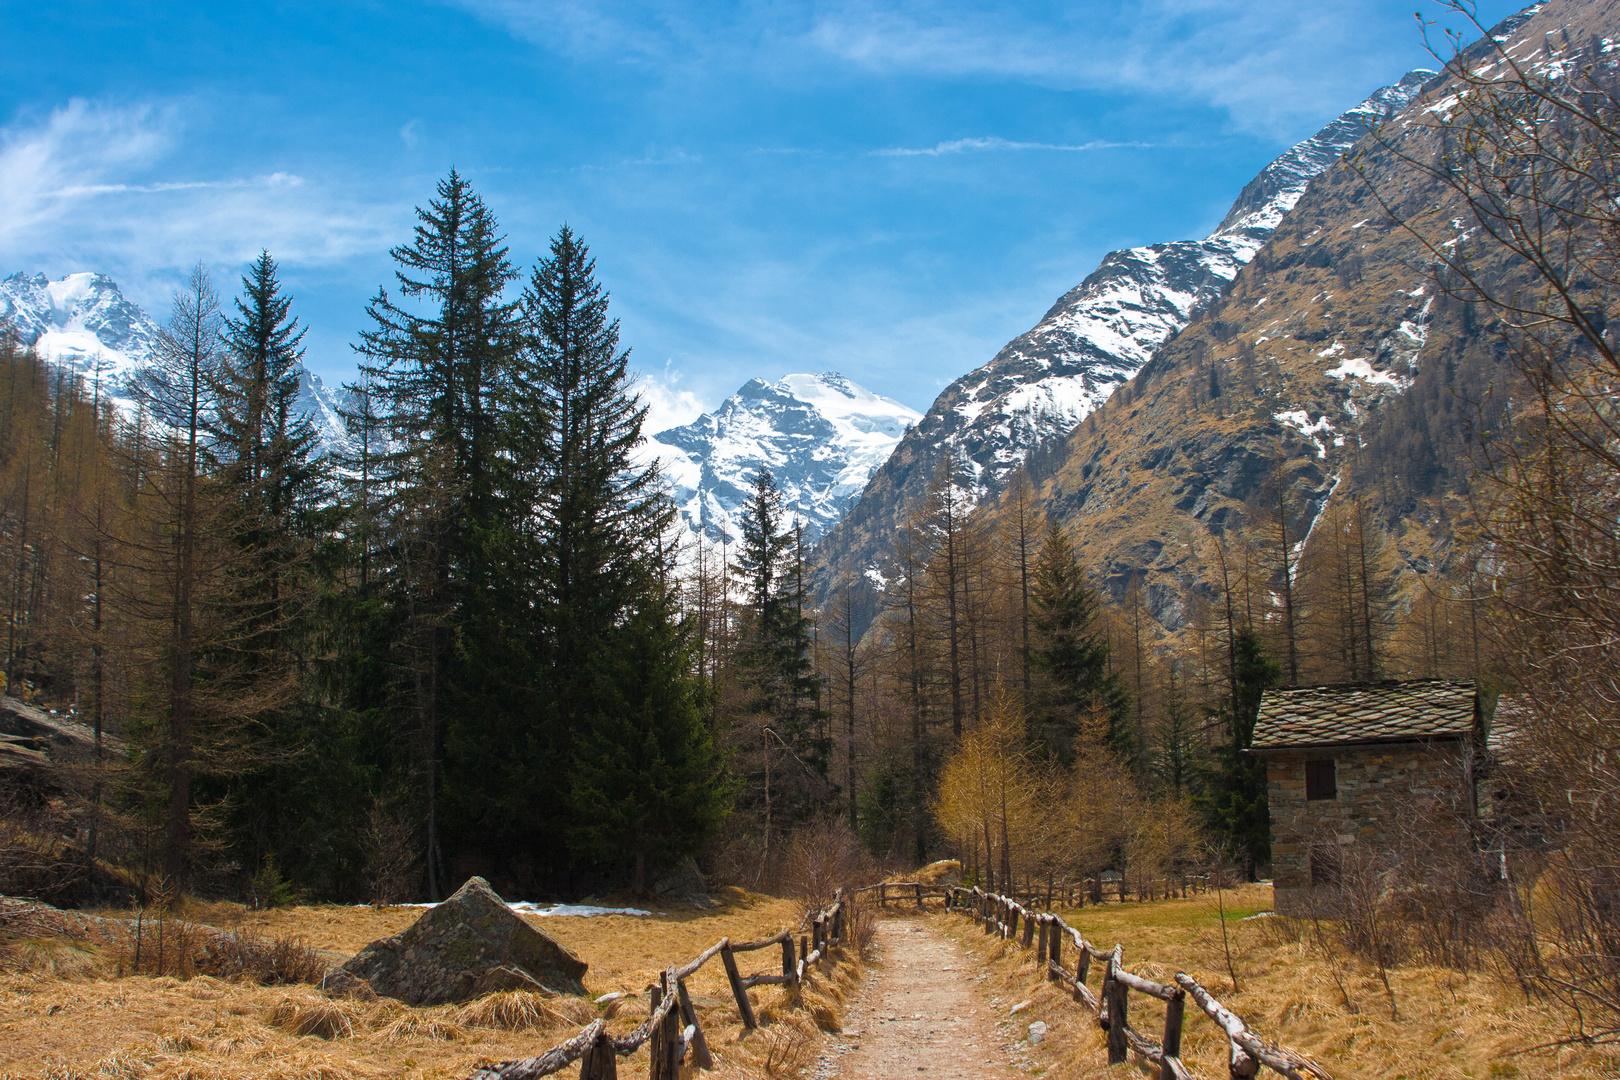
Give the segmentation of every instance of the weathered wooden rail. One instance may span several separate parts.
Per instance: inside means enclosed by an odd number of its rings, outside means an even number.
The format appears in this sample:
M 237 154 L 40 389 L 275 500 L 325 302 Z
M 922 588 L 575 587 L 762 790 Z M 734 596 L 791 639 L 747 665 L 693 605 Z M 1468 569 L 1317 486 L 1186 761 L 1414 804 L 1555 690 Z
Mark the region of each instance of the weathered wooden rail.
M 1054 880 L 1043 885 L 1029 881 L 1024 888 L 1003 886 L 998 893 L 1014 898 L 1032 909 L 1039 908 L 1050 911 L 1057 907 L 1080 908 L 1112 902 L 1122 903 L 1186 897 L 1207 892 L 1215 887 L 1215 875 L 1208 873 L 1159 876 L 1133 880 L 1128 874 L 1111 877 L 1101 876 L 1066 881 Z M 1229 871 L 1224 875 L 1227 888 L 1236 883 L 1235 874 Z
M 1160 1067 L 1160 1080 L 1196 1080 L 1180 1056 L 1186 997 L 1191 996 L 1198 1008 L 1225 1032 L 1228 1039 L 1228 1072 L 1231 1080 L 1253 1080 L 1262 1065 L 1292 1080 L 1304 1080 L 1307 1073 L 1321 1080 L 1332 1080 L 1327 1072 L 1304 1056 L 1261 1040 L 1240 1019 L 1186 973 L 1177 973 L 1173 987 L 1125 971 L 1121 944 L 1105 950 L 1087 941 L 1055 913 L 1031 911 L 1013 898 L 979 889 L 953 888 L 946 908 L 973 915 L 982 925 L 986 934 L 996 933 L 1006 940 L 1018 940 L 1023 948 L 1034 948 L 1037 967 L 1052 981 L 1071 991 L 1074 1000 L 1091 1010 L 1107 1034 L 1109 1064 L 1125 1062 L 1131 1052 Z M 1157 1041 L 1134 1028 L 1129 1021 L 1130 990 L 1165 1002 L 1165 1016 L 1162 1039 Z M 1087 984 L 1093 959 L 1102 963 L 1101 985 L 1095 994 Z M 1064 940 L 1070 941 L 1077 955 L 1073 972 L 1064 966 Z
M 876 893 L 879 907 L 886 907 L 892 893 L 897 903 L 914 902 L 917 909 L 925 911 L 925 899 L 936 898 L 949 900 L 950 888 L 913 881 L 911 882 L 884 882 L 860 887 L 850 892 L 851 896 L 867 893 Z
M 468 1080 L 535 1080 L 555 1073 L 579 1060 L 581 1080 L 617 1080 L 617 1056 L 635 1054 L 644 1045 L 650 1046 L 649 1080 L 677 1080 L 681 1065 L 690 1053 L 693 1067 L 712 1070 L 715 1064 L 685 982 L 717 955 L 721 960 L 745 1031 L 759 1027 L 747 990 L 758 985 L 783 985 L 794 991 L 843 942 L 853 903 L 840 889 L 834 902 L 794 927 L 757 941 L 737 943 L 725 937 L 682 966 L 670 966 L 661 973 L 659 985 L 651 988 L 649 1017 L 625 1037 L 608 1034 L 603 1020 L 594 1020 L 569 1039 L 533 1057 L 503 1062 L 475 1069 Z M 735 955 L 774 947 L 781 949 L 781 972 L 741 976 Z M 808 925 L 809 935 L 797 933 Z

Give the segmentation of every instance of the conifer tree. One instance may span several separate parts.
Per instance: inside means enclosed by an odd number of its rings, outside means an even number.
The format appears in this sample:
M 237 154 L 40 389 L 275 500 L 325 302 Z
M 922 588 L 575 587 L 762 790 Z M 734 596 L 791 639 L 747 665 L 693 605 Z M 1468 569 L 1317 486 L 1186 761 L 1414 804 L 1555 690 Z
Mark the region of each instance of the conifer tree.
M 523 339 L 503 400 L 511 534 L 517 539 L 515 570 L 531 614 L 526 623 L 542 692 L 517 719 L 522 728 L 503 731 L 490 745 L 506 759 L 481 763 L 510 782 L 487 785 L 519 794 L 478 808 L 481 820 L 523 823 L 497 827 L 495 835 L 544 856 L 560 812 L 570 853 L 588 867 L 609 873 L 629 863 L 635 890 L 644 891 L 648 867 L 690 854 L 717 829 L 730 803 L 721 762 L 701 713 L 703 686 L 692 669 L 687 630 L 678 623 L 677 590 L 665 537 L 674 512 L 662 490 L 656 464 L 638 464 L 633 457 L 647 410 L 629 386 L 628 359 L 586 245 L 565 225 L 534 269 L 521 299 Z M 554 782 L 558 761 L 570 762 L 565 783 Z
M 1224 736 L 1207 762 L 1195 803 L 1204 816 L 1207 827 L 1240 859 L 1251 878 L 1257 866 L 1270 860 L 1270 823 L 1265 759 L 1246 752 L 1252 743 L 1260 703 L 1265 690 L 1279 683 L 1283 669 L 1265 653 L 1260 637 L 1251 626 L 1245 623 L 1230 630 L 1231 683 L 1224 698 L 1208 710 Z
M 497 621 L 474 614 L 505 593 L 490 535 L 502 516 L 496 499 L 500 427 L 495 408 L 515 346 L 514 303 L 503 300 L 504 287 L 515 277 L 491 210 L 453 169 L 425 210 L 419 208 L 413 243 L 393 248 L 400 300 L 381 288 L 367 309 L 374 328 L 362 333 L 360 373 L 387 436 L 387 450 L 376 455 L 376 482 L 389 502 L 387 588 L 400 630 L 395 643 L 393 685 L 404 692 L 390 706 L 410 718 L 417 746 L 428 890 L 436 898 L 447 884 L 441 855 L 439 800 L 444 718 L 458 686 L 451 665 L 468 647 L 457 635 L 469 625 L 498 631 Z M 417 299 L 420 311 L 402 305 Z
M 738 742 L 759 748 L 745 760 L 750 802 L 764 801 L 767 832 L 802 822 L 833 789 L 829 780 L 830 748 L 823 732 L 827 715 L 819 706 L 822 684 L 813 667 L 809 618 L 805 614 L 802 576 L 794 572 L 795 533 L 783 521 L 782 496 L 769 469 L 761 467 L 756 473 L 753 494 L 745 505 L 741 525 L 742 541 L 735 568 L 749 590 L 746 617 L 736 661 L 749 691 L 744 713 L 751 730 L 744 729 Z
M 1105 743 L 1123 760 L 1129 760 L 1135 746 L 1129 719 L 1128 696 L 1109 667 L 1109 643 L 1099 622 L 1097 597 L 1086 583 L 1083 570 L 1065 533 L 1054 520 L 1050 524 L 1037 560 L 1032 594 L 1035 641 L 1032 663 L 1045 677 L 1048 685 L 1032 735 L 1044 754 L 1066 763 L 1072 760 L 1081 711 L 1104 712 L 1110 719 Z
M 232 606 L 234 660 L 254 683 L 253 710 L 266 747 L 260 762 L 227 788 L 236 821 L 238 851 L 250 869 L 272 862 L 308 877 L 313 855 L 331 845 L 300 842 L 313 807 L 346 790 L 337 776 L 350 756 L 339 746 L 346 729 L 312 700 L 305 661 L 317 629 L 312 621 L 317 585 L 313 560 L 318 532 L 324 527 L 324 463 L 315 453 L 317 438 L 309 418 L 295 409 L 302 375 L 302 329 L 291 315 L 292 298 L 282 292 L 276 261 L 264 251 L 243 278 L 234 318 L 224 320 L 226 350 L 215 382 L 209 460 L 228 506 L 227 525 L 231 541 L 240 549 L 242 570 L 227 582 Z

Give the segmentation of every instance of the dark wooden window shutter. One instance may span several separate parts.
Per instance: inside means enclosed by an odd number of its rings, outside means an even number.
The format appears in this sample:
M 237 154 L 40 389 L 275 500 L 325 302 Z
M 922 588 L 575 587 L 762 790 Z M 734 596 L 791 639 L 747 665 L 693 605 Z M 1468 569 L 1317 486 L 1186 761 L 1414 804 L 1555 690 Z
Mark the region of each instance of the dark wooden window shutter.
M 1309 760 L 1305 763 L 1306 775 L 1306 800 L 1331 800 L 1336 798 L 1336 776 L 1335 763 L 1333 759 Z

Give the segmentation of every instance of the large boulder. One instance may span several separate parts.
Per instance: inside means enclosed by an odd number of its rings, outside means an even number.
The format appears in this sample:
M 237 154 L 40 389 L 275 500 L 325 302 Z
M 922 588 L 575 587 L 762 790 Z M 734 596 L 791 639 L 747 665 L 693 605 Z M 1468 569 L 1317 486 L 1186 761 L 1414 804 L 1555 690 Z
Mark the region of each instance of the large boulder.
M 449 900 L 430 909 L 403 933 L 371 943 L 344 966 L 344 971 L 367 982 L 375 992 L 416 1006 L 465 1001 L 497 990 L 524 989 L 584 994 L 582 980 L 588 965 L 513 913 L 482 877 L 472 877 Z

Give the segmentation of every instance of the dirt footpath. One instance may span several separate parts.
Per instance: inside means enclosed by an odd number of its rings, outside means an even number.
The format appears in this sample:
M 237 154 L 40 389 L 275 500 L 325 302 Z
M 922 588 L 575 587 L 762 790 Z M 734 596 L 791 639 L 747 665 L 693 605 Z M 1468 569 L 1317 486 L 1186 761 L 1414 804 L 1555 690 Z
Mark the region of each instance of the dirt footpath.
M 883 1080 L 916 1075 L 1004 1080 L 1022 1076 L 1016 1038 L 1024 1034 L 1022 1023 L 996 1025 L 1001 1017 L 979 993 L 977 965 L 925 918 L 880 920 L 876 923 L 877 959 L 858 993 L 846 1010 L 844 1028 L 808 1073 L 817 1080 Z

